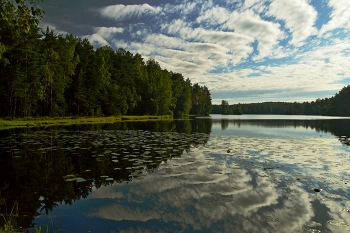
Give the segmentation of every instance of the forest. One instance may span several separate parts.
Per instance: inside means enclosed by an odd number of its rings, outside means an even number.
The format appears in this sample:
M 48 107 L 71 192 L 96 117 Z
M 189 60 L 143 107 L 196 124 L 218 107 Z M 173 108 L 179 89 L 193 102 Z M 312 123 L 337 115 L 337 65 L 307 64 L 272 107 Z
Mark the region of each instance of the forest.
M 333 97 L 321 99 L 316 99 L 315 101 L 309 102 L 298 103 L 298 102 L 291 103 L 285 102 L 265 102 L 261 103 L 239 104 L 229 105 L 228 101 L 222 100 L 221 105 L 213 105 L 212 112 L 214 114 L 269 114 L 302 115 L 316 115 L 339 116 L 350 116 L 350 84 L 349 86 L 344 87 L 337 93 Z
M 0 117 L 9 118 L 51 116 L 100 116 L 123 115 L 173 115 L 177 117 L 189 115 L 209 115 L 212 108 L 210 91 L 207 87 L 194 84 L 180 73 L 175 73 L 162 68 L 157 61 L 151 58 L 145 61 L 140 54 L 133 54 L 121 48 L 114 50 L 109 46 L 104 46 L 96 48 L 86 39 L 69 34 L 65 35 L 56 33 L 48 28 L 42 29 L 39 25 L 44 13 L 40 8 L 36 7 L 36 0 L 18 0 L 14 1 L 6 0 L 0 2 L 0 111 Z

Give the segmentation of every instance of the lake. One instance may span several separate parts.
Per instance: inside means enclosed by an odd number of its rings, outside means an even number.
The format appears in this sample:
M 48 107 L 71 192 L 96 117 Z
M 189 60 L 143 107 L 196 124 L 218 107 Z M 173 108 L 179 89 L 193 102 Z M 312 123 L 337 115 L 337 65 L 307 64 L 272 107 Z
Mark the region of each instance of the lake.
M 5 219 L 9 219 L 12 213 L 16 213 L 15 222 L 18 227 L 34 233 L 34 226 L 48 226 L 52 229 L 64 232 L 350 232 L 350 118 L 309 116 L 244 115 L 240 116 L 213 115 L 187 120 L 136 122 L 94 125 L 80 125 L 55 127 L 17 129 L 0 131 L 0 212 Z

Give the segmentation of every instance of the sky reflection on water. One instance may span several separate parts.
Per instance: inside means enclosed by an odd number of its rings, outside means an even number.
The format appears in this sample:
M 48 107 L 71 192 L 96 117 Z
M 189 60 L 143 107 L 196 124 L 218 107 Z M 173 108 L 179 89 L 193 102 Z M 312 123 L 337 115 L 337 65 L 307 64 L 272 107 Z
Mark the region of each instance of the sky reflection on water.
M 347 121 L 336 122 L 272 121 L 220 121 L 213 120 L 210 134 L 195 131 L 200 128 L 201 120 L 196 123 L 189 121 L 192 125 L 192 134 L 172 132 L 153 132 L 149 130 L 118 130 L 108 129 L 56 132 L 53 140 L 48 138 L 50 142 L 64 138 L 69 143 L 69 148 L 59 148 L 58 144 L 54 149 L 71 159 L 75 167 L 83 167 L 90 166 L 94 175 L 85 177 L 87 181 L 81 183 L 60 177 L 63 187 L 80 189 L 86 186 L 90 191 L 85 199 L 80 197 L 70 205 L 60 204 L 46 215 L 44 211 L 34 221 L 39 225 L 50 225 L 51 221 L 67 232 L 350 232 L 350 173 L 348 169 L 350 165 L 349 136 L 342 136 L 349 125 Z M 31 143 L 38 144 L 37 140 L 47 137 L 51 134 L 44 131 L 34 136 L 26 135 L 31 141 L 21 140 L 24 144 Z M 44 150 L 51 151 L 52 145 Z
M 140 173 L 129 182 L 115 183 L 106 186 L 94 187 L 87 199 L 78 201 L 69 206 L 62 205 L 56 208 L 48 216 L 42 215 L 35 220 L 40 224 L 47 223 L 48 219 L 61 222 L 63 228 L 71 232 L 235 232 L 350 232 L 350 190 L 349 186 L 350 174 L 348 170 L 350 163 L 350 154 L 347 146 L 342 145 L 337 138 L 328 133 L 317 132 L 300 127 L 294 128 L 257 127 L 253 124 L 245 124 L 220 131 L 220 125 L 214 123 L 209 141 L 191 146 L 191 150 L 184 150 L 181 157 L 173 157 L 161 163 L 158 168 L 151 173 L 147 172 Z M 315 192 L 318 188 L 322 192 Z

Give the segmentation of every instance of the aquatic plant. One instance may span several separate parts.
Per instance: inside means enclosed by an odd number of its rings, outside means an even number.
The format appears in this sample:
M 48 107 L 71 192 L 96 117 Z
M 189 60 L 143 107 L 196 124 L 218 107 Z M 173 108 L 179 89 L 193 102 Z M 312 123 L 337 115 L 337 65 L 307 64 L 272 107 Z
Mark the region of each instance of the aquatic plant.
M 15 227 L 16 218 L 18 215 L 18 203 L 15 203 L 12 208 L 10 213 L 8 214 L 4 213 L 0 213 L 0 215 L 4 220 L 5 223 L 4 226 L 0 227 L 0 233 L 7 233 L 18 232 Z M 9 217 L 6 217 L 7 216 Z

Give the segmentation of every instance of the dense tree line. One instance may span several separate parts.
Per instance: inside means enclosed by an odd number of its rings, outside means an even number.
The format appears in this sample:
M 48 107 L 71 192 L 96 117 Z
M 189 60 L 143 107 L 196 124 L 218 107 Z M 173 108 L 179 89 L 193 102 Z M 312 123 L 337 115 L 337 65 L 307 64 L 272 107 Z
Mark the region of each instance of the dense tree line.
M 317 115 L 340 116 L 350 116 L 350 84 L 349 86 L 343 87 L 342 90 L 330 98 L 320 99 L 310 102 L 297 103 L 297 102 L 292 103 L 284 102 L 268 102 L 258 103 L 229 105 L 227 101 L 223 100 L 221 105 L 213 105 L 213 114 L 235 114 L 234 109 L 240 106 L 243 114 L 271 114 L 304 115 Z
M 233 105 L 229 105 L 229 104 L 226 100 L 222 100 L 221 106 L 213 106 L 213 112 L 218 113 L 220 113 L 224 115 L 233 115 L 231 114 L 238 115 L 242 115 L 242 110 L 241 105 L 240 103 Z
M 85 116 L 118 115 L 122 114 L 153 115 L 161 115 L 172 114 L 176 116 L 182 116 L 190 114 L 199 115 L 208 115 L 211 111 L 211 102 L 210 91 L 205 87 L 196 84 L 192 85 L 189 79 L 185 79 L 182 74 L 172 72 L 161 68 L 158 62 L 153 59 L 145 61 L 140 54 L 133 54 L 121 48 L 115 51 L 110 46 L 105 46 L 95 49 L 88 40 L 70 35 L 57 34 L 48 28 L 44 31 L 38 26 L 43 13 L 35 4 L 35 0 L 16 0 L 16 3 L 9 1 L 0 1 L 0 71 L 0 117 L 57 116 L 77 115 Z

